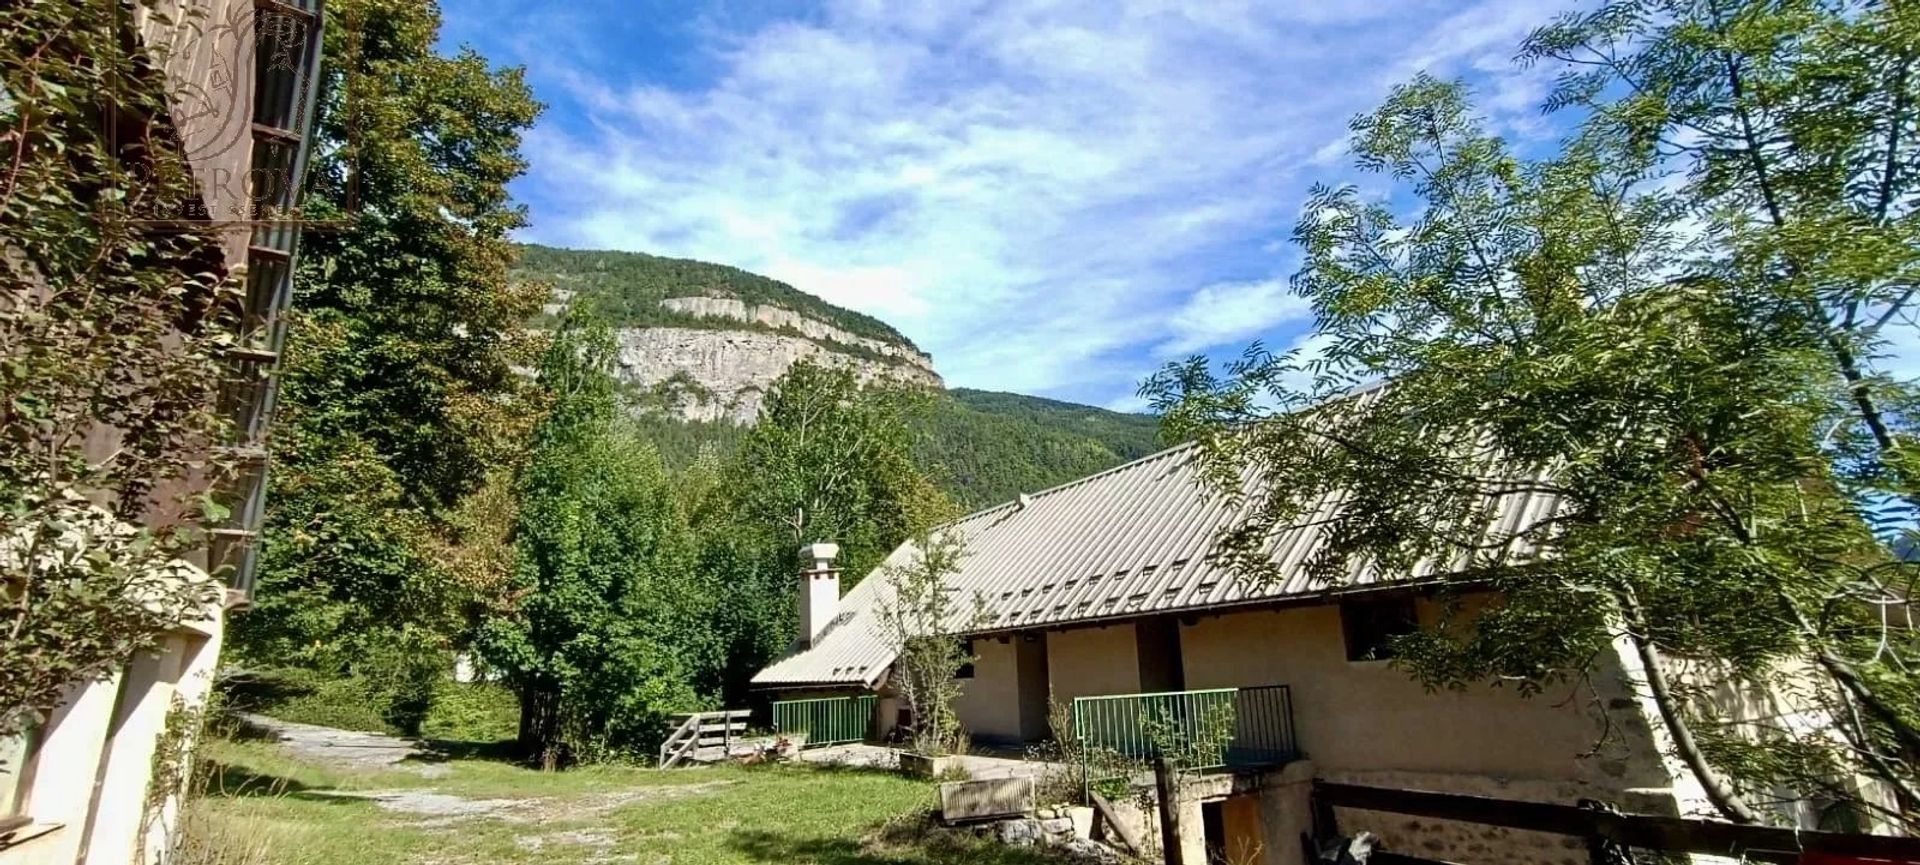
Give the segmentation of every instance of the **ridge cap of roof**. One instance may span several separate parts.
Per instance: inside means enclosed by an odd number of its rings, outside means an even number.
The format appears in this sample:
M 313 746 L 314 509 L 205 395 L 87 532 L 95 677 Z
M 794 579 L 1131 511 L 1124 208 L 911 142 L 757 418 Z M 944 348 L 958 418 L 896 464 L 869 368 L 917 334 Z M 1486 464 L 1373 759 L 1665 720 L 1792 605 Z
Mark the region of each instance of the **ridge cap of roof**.
M 1177 444 L 1085 476 L 1067 481 L 1027 494 L 1031 502 L 1045 496 L 1088 483 L 1113 474 L 1119 473 L 1145 463 L 1163 458 L 1179 451 L 1194 448 L 1199 443 L 1192 441 Z M 977 518 L 1015 507 L 1019 504 L 1018 499 L 1013 499 L 970 513 L 935 528 L 942 529 L 954 527 Z

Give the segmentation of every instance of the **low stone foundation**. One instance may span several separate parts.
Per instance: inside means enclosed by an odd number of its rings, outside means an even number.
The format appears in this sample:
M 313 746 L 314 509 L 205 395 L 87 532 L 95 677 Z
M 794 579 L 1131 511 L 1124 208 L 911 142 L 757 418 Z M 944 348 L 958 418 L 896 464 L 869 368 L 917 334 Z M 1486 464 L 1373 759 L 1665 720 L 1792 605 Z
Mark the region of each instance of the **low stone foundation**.
M 977 825 L 973 831 L 991 837 L 1003 844 L 1019 847 L 1045 846 L 1059 848 L 1088 862 L 1117 863 L 1123 859 L 1118 852 L 1090 838 L 1092 819 L 1091 808 L 1041 808 L 1031 815 Z

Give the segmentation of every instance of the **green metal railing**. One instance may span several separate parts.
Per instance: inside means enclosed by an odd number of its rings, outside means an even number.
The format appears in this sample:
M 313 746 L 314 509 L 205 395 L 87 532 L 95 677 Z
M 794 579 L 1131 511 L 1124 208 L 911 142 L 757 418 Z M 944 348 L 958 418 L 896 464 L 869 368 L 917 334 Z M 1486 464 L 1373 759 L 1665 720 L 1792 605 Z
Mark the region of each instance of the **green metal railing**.
M 1075 698 L 1073 708 L 1074 737 L 1083 763 L 1091 770 L 1097 764 L 1154 759 L 1164 748 L 1188 770 L 1247 769 L 1281 765 L 1297 757 L 1290 692 L 1286 685 Z
M 824 698 L 773 702 L 773 728 L 781 735 L 803 734 L 807 737 L 806 746 L 864 741 L 869 730 L 876 700 L 874 694 L 837 698 Z

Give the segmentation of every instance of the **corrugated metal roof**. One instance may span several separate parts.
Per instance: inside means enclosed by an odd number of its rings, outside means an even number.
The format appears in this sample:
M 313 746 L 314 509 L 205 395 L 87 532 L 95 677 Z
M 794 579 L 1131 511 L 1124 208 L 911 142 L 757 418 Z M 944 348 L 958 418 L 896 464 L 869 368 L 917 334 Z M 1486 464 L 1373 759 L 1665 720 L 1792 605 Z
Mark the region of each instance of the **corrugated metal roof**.
M 983 633 L 1204 609 L 1318 593 L 1324 590 L 1302 567 L 1322 539 L 1313 517 L 1272 537 L 1271 553 L 1284 578 L 1272 584 L 1252 585 L 1210 561 L 1208 554 L 1220 528 L 1235 523 L 1243 506 L 1204 483 L 1197 447 L 1182 445 L 1059 487 L 967 516 L 946 528 L 960 533 L 966 552 L 950 584 L 969 616 L 974 596 L 985 600 L 986 624 L 964 630 Z M 874 685 L 894 655 L 882 636 L 875 611 L 889 589 L 885 568 L 911 562 L 917 551 L 908 542 L 842 599 L 840 615 L 812 648 L 785 656 L 760 672 L 753 683 L 773 687 L 826 684 Z M 1505 496 L 1489 533 L 1507 536 L 1551 513 L 1556 503 L 1541 493 Z M 1404 578 L 1431 577 L 1438 569 L 1428 565 Z M 1250 471 L 1242 483 L 1251 493 L 1258 476 Z M 1374 581 L 1363 574 L 1355 582 Z

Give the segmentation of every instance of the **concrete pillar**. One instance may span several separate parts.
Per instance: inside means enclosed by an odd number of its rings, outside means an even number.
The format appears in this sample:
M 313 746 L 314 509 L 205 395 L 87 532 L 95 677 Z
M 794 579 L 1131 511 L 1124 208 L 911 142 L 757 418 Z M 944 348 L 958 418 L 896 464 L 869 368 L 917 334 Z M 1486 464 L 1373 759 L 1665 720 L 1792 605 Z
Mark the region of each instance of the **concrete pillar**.
M 40 824 L 58 824 L 63 828 L 0 852 L 0 864 L 9 865 L 67 865 L 74 863 L 84 836 L 95 779 L 122 674 L 117 673 L 105 679 L 71 685 L 65 699 L 50 715 L 43 729 L 34 771 L 25 799 L 26 813 Z
M 179 744 L 182 755 L 190 755 L 197 746 L 200 713 L 212 691 L 215 673 L 223 644 L 224 628 L 214 627 L 210 635 L 190 634 L 182 638 L 180 671 L 174 691 L 172 704 L 187 715 L 187 720 L 194 725 L 183 732 L 188 738 Z M 145 828 L 141 839 L 142 863 L 163 863 L 180 823 L 180 817 L 187 791 L 184 787 L 190 778 L 182 777 L 182 789 L 176 789 L 162 801 Z M 163 719 L 162 733 L 166 723 Z
M 163 731 L 181 669 L 184 652 L 183 637 L 173 636 L 164 641 L 156 654 L 138 654 L 128 666 L 122 696 L 110 728 L 107 745 L 94 790 L 94 802 L 83 847 L 81 865 L 126 865 L 141 854 L 145 806 L 156 742 Z
M 1300 837 L 1312 831 L 1311 784 L 1316 772 L 1311 761 L 1298 760 L 1265 775 L 1261 780 L 1258 797 L 1262 835 L 1261 865 L 1308 865 Z

